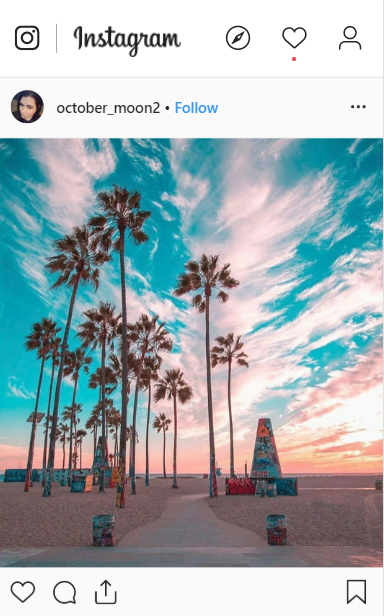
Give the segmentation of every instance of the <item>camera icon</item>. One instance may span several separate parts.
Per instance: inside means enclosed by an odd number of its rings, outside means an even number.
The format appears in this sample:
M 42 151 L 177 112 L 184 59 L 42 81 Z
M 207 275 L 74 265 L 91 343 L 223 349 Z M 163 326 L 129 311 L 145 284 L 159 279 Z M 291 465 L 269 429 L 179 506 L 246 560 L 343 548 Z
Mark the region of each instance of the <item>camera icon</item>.
M 18 26 L 15 31 L 15 45 L 17 49 L 22 50 L 34 50 L 38 49 L 39 45 L 40 39 L 39 29 L 35 26 Z

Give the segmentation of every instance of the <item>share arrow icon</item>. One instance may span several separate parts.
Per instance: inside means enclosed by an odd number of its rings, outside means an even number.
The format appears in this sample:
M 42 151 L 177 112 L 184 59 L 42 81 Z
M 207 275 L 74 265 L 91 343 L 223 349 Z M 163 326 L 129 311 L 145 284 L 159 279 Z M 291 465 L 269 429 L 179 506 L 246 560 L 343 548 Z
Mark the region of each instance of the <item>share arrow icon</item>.
M 112 600 L 108 595 L 108 586 L 111 587 L 111 584 L 106 580 L 99 586 L 104 586 L 104 597 L 100 597 L 99 598 L 97 590 L 95 593 L 95 603 L 98 604 L 116 604 L 117 602 L 117 594 L 116 590 L 114 593 L 114 597 Z

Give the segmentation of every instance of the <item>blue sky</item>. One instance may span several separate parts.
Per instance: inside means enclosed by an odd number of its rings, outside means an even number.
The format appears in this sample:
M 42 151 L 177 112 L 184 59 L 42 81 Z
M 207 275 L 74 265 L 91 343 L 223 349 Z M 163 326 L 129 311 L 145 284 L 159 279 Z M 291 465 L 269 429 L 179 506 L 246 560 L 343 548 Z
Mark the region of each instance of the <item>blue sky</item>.
M 215 302 L 212 308 L 212 338 L 231 332 L 242 336 L 251 367 L 235 369 L 233 379 L 236 467 L 240 473 L 245 459 L 251 459 L 258 417 L 271 416 L 284 472 L 359 472 L 381 469 L 382 409 L 382 140 L 57 140 L 0 140 L 1 242 L 0 311 L 2 322 L 0 382 L 2 395 L 0 410 L 0 469 L 24 467 L 30 429 L 25 420 L 33 409 L 39 366 L 33 354 L 25 351 L 22 344 L 33 323 L 48 315 L 64 325 L 68 303 L 68 290 L 50 290 L 53 281 L 43 268 L 53 240 L 86 221 L 96 210 L 97 192 L 110 189 L 114 183 L 142 192 L 142 208 L 153 211 L 146 227 L 150 240 L 144 245 L 127 249 L 128 292 L 128 320 L 135 321 L 143 310 L 161 315 L 174 339 L 174 352 L 164 360 L 164 367 L 181 367 L 195 394 L 192 402 L 180 410 L 180 472 L 206 472 L 208 455 L 204 352 L 204 318 L 193 311 L 188 298 L 180 300 L 171 296 L 177 277 L 188 258 L 197 258 L 204 252 L 220 255 L 221 262 L 230 262 L 233 275 L 241 282 L 225 306 Z M 83 311 L 106 299 L 121 309 L 117 258 L 102 270 L 99 293 L 82 288 L 76 304 L 70 346 L 77 344 L 75 334 Z M 217 459 L 225 471 L 229 465 L 228 426 L 225 367 L 217 367 L 213 372 L 214 407 Z M 84 378 L 80 380 L 78 401 L 83 404 L 82 421 L 86 419 L 97 399 Z M 140 398 L 138 472 L 143 472 L 146 394 Z M 161 437 L 151 430 L 151 471 L 161 470 Z M 70 404 L 72 384 L 66 379 L 62 390 L 61 405 Z M 38 429 L 35 467 L 40 467 L 42 430 Z M 45 412 L 49 377 L 46 371 L 40 409 Z M 163 410 L 173 417 L 167 402 L 152 407 L 155 414 Z M 85 440 L 85 460 L 89 462 L 93 439 Z M 170 471 L 172 425 L 167 458 Z M 93 368 L 98 367 L 99 357 L 95 354 Z

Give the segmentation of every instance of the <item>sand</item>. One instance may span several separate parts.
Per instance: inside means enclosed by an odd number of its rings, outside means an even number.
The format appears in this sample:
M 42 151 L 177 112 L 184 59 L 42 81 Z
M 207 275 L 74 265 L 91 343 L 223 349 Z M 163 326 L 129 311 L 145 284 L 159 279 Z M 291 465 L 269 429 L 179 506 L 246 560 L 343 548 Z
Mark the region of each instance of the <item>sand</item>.
M 264 538 L 266 534 L 265 516 L 271 514 L 285 514 L 287 518 L 288 537 L 289 545 L 312 546 L 362 546 L 382 550 L 383 546 L 383 492 L 374 490 L 375 480 L 383 477 L 345 476 L 307 477 L 299 478 L 299 497 L 281 496 L 274 498 L 249 496 L 229 496 L 207 501 L 219 519 L 249 529 Z
M 114 513 L 117 542 L 130 531 L 153 521 L 159 518 L 168 499 L 185 494 L 208 494 L 208 480 L 192 478 L 179 478 L 179 490 L 172 490 L 172 478 L 152 480 L 150 486 L 146 488 L 142 479 L 137 480 L 137 494 L 133 497 L 127 490 L 127 507 L 123 510 L 115 508 L 115 489 L 108 489 L 103 496 L 94 487 L 92 493 L 72 495 L 69 488 L 54 484 L 51 499 L 43 499 L 41 486 L 36 483 L 29 493 L 23 493 L 23 483 L 0 483 L 0 548 L 66 547 L 89 546 L 92 542 L 92 515 Z M 382 549 L 383 492 L 372 490 L 376 477 L 307 477 L 299 479 L 300 493 L 298 497 L 261 498 L 254 496 L 225 496 L 225 480 L 218 479 L 219 495 L 217 499 L 205 499 L 219 519 L 248 529 L 266 539 L 265 516 L 272 513 L 283 513 L 287 515 L 289 544 L 294 545 L 322 545 L 361 546 Z

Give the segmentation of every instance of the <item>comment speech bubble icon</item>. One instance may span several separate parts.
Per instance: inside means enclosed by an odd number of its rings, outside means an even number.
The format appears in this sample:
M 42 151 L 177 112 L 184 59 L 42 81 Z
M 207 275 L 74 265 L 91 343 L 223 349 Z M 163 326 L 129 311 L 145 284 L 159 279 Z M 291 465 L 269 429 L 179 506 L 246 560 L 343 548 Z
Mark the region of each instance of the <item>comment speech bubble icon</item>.
M 75 604 L 76 603 L 75 599 L 76 595 L 76 589 L 73 584 L 67 581 L 61 581 L 54 586 L 53 593 L 54 597 L 56 601 L 62 604 L 66 604 L 71 603 Z

